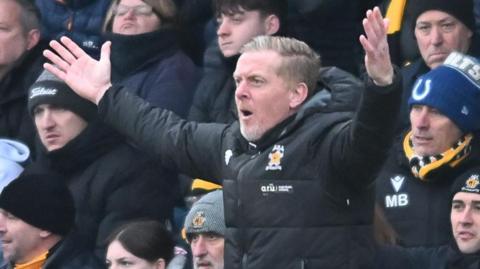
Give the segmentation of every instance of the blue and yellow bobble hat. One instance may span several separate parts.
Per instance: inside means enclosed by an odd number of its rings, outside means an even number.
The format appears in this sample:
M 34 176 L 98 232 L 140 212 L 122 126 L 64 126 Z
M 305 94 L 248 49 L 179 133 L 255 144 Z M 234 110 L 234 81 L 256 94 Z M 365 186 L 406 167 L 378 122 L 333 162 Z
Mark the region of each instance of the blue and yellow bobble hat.
M 474 166 L 469 169 L 456 178 L 452 186 L 451 191 L 451 197 L 453 198 L 454 195 L 459 192 L 463 192 L 480 194 L 480 166 Z
M 414 105 L 425 105 L 437 109 L 451 120 L 465 133 L 478 130 L 480 129 L 480 64 L 478 60 L 472 57 L 456 52 L 452 52 L 447 58 L 443 64 L 432 70 L 419 78 L 415 83 L 408 104 L 410 108 Z

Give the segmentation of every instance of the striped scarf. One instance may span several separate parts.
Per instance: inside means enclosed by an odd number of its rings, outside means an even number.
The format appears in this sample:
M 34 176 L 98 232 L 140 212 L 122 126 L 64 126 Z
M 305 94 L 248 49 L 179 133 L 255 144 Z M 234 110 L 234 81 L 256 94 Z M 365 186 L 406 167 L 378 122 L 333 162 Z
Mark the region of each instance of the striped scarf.
M 460 138 L 454 146 L 443 153 L 432 156 L 420 156 L 415 154 L 413 144 L 411 138 L 412 132 L 410 131 L 405 137 L 403 144 L 403 148 L 414 176 L 424 181 L 428 181 L 428 175 L 433 171 L 445 166 L 455 167 L 471 153 L 471 145 L 470 143 L 473 138 L 473 134 L 468 134 Z

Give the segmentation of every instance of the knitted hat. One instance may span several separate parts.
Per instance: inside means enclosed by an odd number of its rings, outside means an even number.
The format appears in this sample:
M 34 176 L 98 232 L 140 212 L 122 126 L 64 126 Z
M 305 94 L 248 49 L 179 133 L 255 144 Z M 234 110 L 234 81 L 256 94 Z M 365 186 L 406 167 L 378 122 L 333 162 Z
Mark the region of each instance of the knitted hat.
M 412 25 L 415 26 L 418 18 L 421 15 L 425 12 L 431 10 L 436 10 L 444 12 L 449 14 L 454 17 L 461 22 L 473 32 L 475 29 L 475 22 L 473 8 L 473 0 L 417 0 L 411 2 L 412 7 Z
M 408 103 L 410 108 L 413 105 L 426 105 L 437 109 L 451 120 L 465 133 L 480 130 L 480 64 L 475 58 L 456 52 L 452 52 L 447 58 L 443 64 L 432 70 L 418 79 L 413 88 L 411 96 Z
M 46 230 L 59 235 L 65 235 L 70 231 L 74 224 L 75 214 L 74 202 L 70 192 L 60 179 L 53 175 L 44 175 L 36 174 L 26 175 L 23 173 L 4 188 L 0 196 L 0 208 L 10 213 L 27 223 L 35 227 Z
M 452 184 L 451 193 L 451 194 L 452 199 L 454 195 L 459 192 L 475 193 L 480 194 L 480 166 L 474 166 L 456 178 L 453 185 Z
M 186 217 L 184 226 L 186 231 L 186 234 L 197 233 L 213 232 L 221 235 L 225 235 L 226 228 L 224 216 L 223 196 L 223 192 L 220 190 L 216 190 L 205 195 L 201 199 L 194 203 L 187 216 Z
M 97 109 L 94 104 L 79 96 L 62 81 L 45 69 L 35 83 L 29 88 L 28 107 L 28 111 L 33 118 L 35 108 L 41 104 L 45 104 L 56 105 L 71 111 L 88 121 L 94 118 L 97 113 Z
M 19 163 L 26 161 L 30 155 L 30 151 L 28 147 L 22 143 L 17 141 L 6 139 L 0 139 L 0 191 L 9 183 L 19 175 L 23 171 L 23 167 Z

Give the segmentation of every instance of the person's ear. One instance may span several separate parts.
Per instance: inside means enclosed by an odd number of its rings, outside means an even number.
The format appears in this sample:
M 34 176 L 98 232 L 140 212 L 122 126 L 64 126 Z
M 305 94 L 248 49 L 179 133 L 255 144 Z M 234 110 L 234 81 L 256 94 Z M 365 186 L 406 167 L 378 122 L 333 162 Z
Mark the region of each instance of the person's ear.
M 280 27 L 280 20 L 278 17 L 278 16 L 272 14 L 272 15 L 267 16 L 265 19 L 265 34 L 268 35 L 273 35 L 277 33 L 279 31 Z
M 159 258 L 155 263 L 154 265 L 155 269 L 165 269 L 166 267 L 166 263 L 164 259 L 163 258 Z
M 308 93 L 308 86 L 303 82 L 298 82 L 293 89 L 291 89 L 289 93 L 290 97 L 290 108 L 292 109 L 296 109 L 302 105 L 305 101 L 307 99 Z
M 36 46 L 39 43 L 40 39 L 40 30 L 38 29 L 31 29 L 27 34 L 27 50 L 29 50 Z

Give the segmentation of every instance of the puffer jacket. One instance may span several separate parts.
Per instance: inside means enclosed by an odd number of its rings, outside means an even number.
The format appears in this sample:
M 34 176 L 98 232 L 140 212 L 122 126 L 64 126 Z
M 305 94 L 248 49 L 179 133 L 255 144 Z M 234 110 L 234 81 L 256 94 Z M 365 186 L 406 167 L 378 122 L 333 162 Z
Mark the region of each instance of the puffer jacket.
M 177 167 L 187 175 L 196 175 L 224 184 L 224 196 L 227 230 L 225 245 L 225 268 L 371 268 L 373 254 L 371 227 L 374 198 L 372 182 L 384 159 L 393 136 L 400 91 L 400 79 L 397 75 L 394 84 L 388 87 L 376 87 L 371 80 L 363 94 L 357 112 L 338 112 L 335 106 L 335 93 L 329 103 L 316 96 L 307 102 L 302 109 L 276 126 L 254 143 L 246 141 L 240 133 L 238 121 L 228 125 L 215 123 L 205 124 L 185 121 L 168 111 L 152 107 L 147 103 L 124 90 L 113 86 L 100 101 L 99 112 L 102 119 L 146 149 L 159 156 L 167 167 Z

